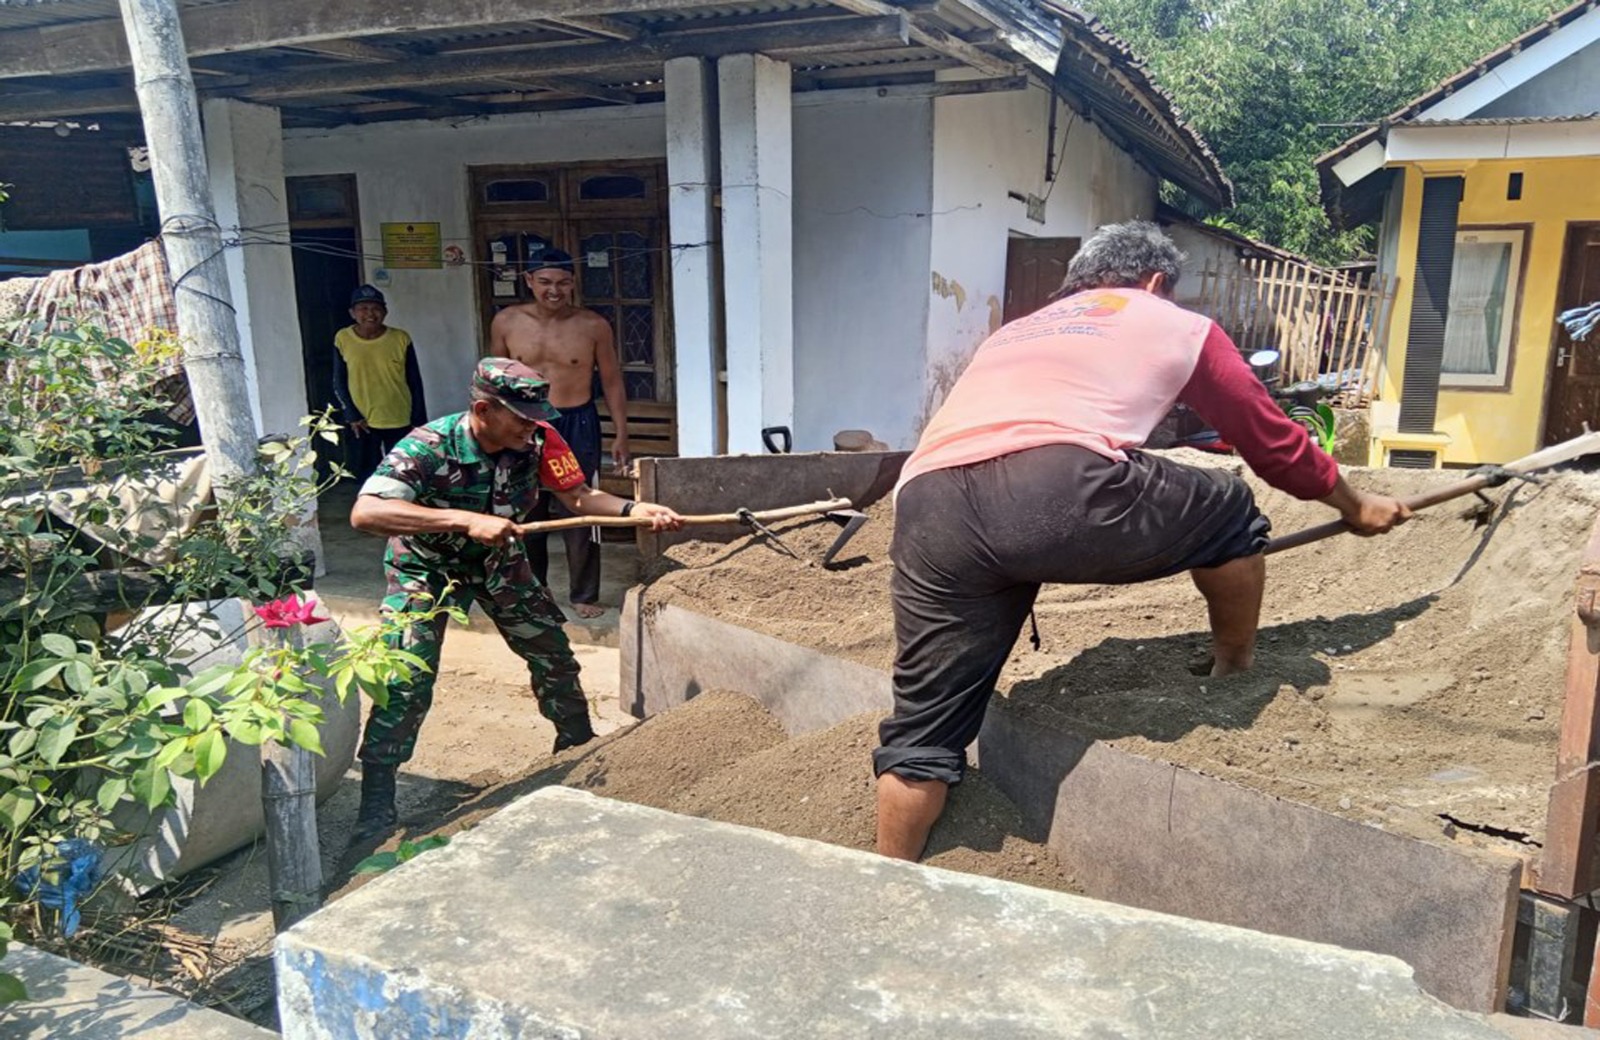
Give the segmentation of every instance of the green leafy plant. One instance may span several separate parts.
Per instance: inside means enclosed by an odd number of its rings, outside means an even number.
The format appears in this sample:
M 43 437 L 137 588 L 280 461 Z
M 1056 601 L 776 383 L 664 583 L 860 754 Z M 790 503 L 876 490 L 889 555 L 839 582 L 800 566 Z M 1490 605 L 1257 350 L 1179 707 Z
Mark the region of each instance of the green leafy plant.
M 283 628 L 273 606 L 305 606 L 296 591 L 306 576 L 300 534 L 308 506 L 319 492 L 314 444 L 337 444 L 336 426 L 328 415 L 307 418 L 299 434 L 263 443 L 257 472 L 229 486 L 207 509 L 189 508 L 167 490 L 184 480 L 197 454 L 172 450 L 179 431 L 167 417 L 176 339 L 157 330 L 132 345 L 89 324 L 61 320 L 53 326 L 25 325 L 0 332 L 0 954 L 13 935 L 38 936 L 46 918 L 10 884 L 19 874 L 51 865 L 56 849 L 73 838 L 108 846 L 138 837 L 120 832 L 112 815 L 125 806 L 159 807 L 170 800 L 176 777 L 208 778 L 221 768 L 232 743 L 288 742 L 319 753 L 325 687 L 341 700 L 357 689 L 382 702 L 388 680 L 410 676 L 422 662 L 399 648 L 398 628 L 439 611 L 387 616 L 382 624 L 308 647 L 283 639 L 250 649 L 239 664 L 190 672 L 187 662 L 198 638 L 213 644 L 232 640 L 208 605 L 236 597 L 264 605 L 247 622 Z M 0 972 L 0 1003 L 22 997 L 21 981 Z
M 1313 406 L 1302 406 L 1292 409 L 1289 413 L 1291 419 L 1306 428 L 1310 435 L 1324 451 L 1331 454 L 1337 443 L 1337 417 L 1332 407 L 1324 402 L 1319 402 Z
M 432 835 L 413 842 L 409 840 L 402 840 L 394 850 L 374 854 L 367 857 L 356 864 L 353 872 L 359 874 L 372 874 L 386 872 L 403 863 L 408 861 L 425 852 L 449 844 L 450 838 L 442 835 Z
M 425 602 L 416 609 L 387 613 L 378 624 L 343 631 L 337 639 L 300 645 L 300 628 L 327 620 L 315 616 L 313 603 L 296 594 L 254 608 L 264 627 L 286 631 L 290 638 L 249 650 L 237 665 L 218 665 L 203 671 L 184 684 L 150 689 L 138 705 L 141 714 L 159 714 L 182 700 L 181 719 L 149 763 L 153 770 L 172 768 L 203 781 L 216 774 L 226 759 L 228 740 L 253 747 L 272 741 L 323 754 L 318 728 L 326 719 L 320 703 L 327 685 L 341 702 L 357 689 L 381 706 L 386 703 L 389 683 L 406 681 L 428 666 L 418 657 L 400 648 L 400 634 L 411 625 L 429 625 L 442 613 L 465 625 L 466 614 L 457 607 Z

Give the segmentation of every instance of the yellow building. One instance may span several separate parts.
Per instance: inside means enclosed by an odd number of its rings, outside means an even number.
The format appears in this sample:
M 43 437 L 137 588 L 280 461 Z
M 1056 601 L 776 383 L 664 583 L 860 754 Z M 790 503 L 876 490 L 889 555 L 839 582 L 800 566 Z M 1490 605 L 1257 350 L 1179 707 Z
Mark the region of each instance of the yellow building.
M 1600 300 L 1600 9 L 1579 2 L 1318 159 L 1326 205 L 1335 220 L 1349 226 L 1381 215 L 1379 269 L 1399 280 L 1371 408 L 1371 465 L 1432 466 L 1506 462 L 1582 432 L 1585 424 L 1600 429 L 1600 333 L 1575 343 L 1555 319 L 1561 311 Z

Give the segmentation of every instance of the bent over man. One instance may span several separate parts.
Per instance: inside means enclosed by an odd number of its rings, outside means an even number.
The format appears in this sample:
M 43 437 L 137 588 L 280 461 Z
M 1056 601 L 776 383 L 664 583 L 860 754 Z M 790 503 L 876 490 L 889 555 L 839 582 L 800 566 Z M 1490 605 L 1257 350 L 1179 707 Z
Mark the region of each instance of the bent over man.
M 1243 480 L 1219 470 L 1195 468 L 1137 450 L 1178 399 L 1209 421 L 1265 482 L 1298 498 L 1326 502 L 1359 534 L 1383 533 L 1410 516 L 1402 502 L 1348 487 L 1334 462 L 1278 407 L 1217 324 L 1170 302 L 1183 254 L 1152 223 L 1132 222 L 1100 228 L 1071 262 L 1057 301 L 1000 329 L 980 347 L 905 464 L 897 490 L 891 585 L 897 642 L 893 715 L 882 723 L 873 765 L 878 778 L 878 851 L 891 857 L 916 859 L 965 765 L 965 748 L 976 738 L 997 680 L 1042 583 L 1133 583 L 1188 571 L 1206 601 L 1212 635 L 1212 675 L 1225 675 L 1251 668 L 1265 577 L 1264 550 L 1269 526 Z
M 401 440 L 364 485 L 350 516 L 353 528 L 390 537 L 385 557 L 387 589 L 383 610 L 399 611 L 444 597 L 447 584 L 456 583 L 447 601 L 463 607 L 475 601 L 492 620 L 509 646 L 526 661 L 541 713 L 556 726 L 555 751 L 589 742 L 593 732 L 575 658 L 561 624 L 566 620 L 547 589 L 535 579 L 516 525 L 530 513 L 543 487 L 577 515 L 650 517 L 653 530 L 672 530 L 682 525 L 676 513 L 664 506 L 621 498 L 590 488 L 573 453 L 548 422 L 558 414 L 548 401 L 548 383 L 534 370 L 508 359 L 490 358 L 479 362 L 471 383 L 471 409 L 429 422 Z M 361 743 L 362 800 L 355 832 L 361 839 L 395 824 L 395 779 L 398 766 L 411 758 L 422 722 L 430 706 L 447 617 L 440 615 L 432 625 L 412 625 L 395 643 L 426 661 L 430 670 L 389 686 L 387 704 L 371 710 Z

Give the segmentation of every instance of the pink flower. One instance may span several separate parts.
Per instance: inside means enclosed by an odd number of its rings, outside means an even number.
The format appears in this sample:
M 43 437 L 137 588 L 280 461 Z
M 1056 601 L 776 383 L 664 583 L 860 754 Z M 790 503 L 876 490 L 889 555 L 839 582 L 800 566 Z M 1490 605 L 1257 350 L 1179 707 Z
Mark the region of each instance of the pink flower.
M 315 602 L 293 595 L 253 607 L 254 612 L 260 617 L 267 628 L 289 628 L 302 624 L 307 625 L 325 622 L 330 619 L 315 616 Z

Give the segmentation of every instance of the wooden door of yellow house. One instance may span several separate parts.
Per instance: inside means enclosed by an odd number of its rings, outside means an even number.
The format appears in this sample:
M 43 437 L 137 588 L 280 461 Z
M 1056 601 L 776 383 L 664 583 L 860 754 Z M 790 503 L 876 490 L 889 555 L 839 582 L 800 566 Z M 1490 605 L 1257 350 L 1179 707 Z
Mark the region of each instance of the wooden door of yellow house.
M 528 258 L 549 247 L 560 248 L 576 258 L 576 302 L 601 314 L 611 324 L 627 392 L 629 445 L 634 456 L 669 456 L 677 453 L 671 338 L 670 290 L 663 165 L 636 164 L 526 165 L 470 168 L 479 298 L 484 336 L 479 353 L 487 353 L 487 329 L 500 308 L 532 299 L 521 273 Z M 596 381 L 596 396 L 603 423 L 603 450 L 610 453 L 615 429 Z M 629 484 L 616 489 L 631 493 Z
M 1600 428 L 1600 336 L 1592 335 L 1585 341 L 1574 341 L 1558 321 L 1555 325 L 1553 357 L 1545 413 L 1543 444 L 1549 445 L 1580 435 L 1588 428 Z M 1600 223 L 1569 223 L 1563 260 L 1562 279 L 1557 313 L 1600 301 Z

